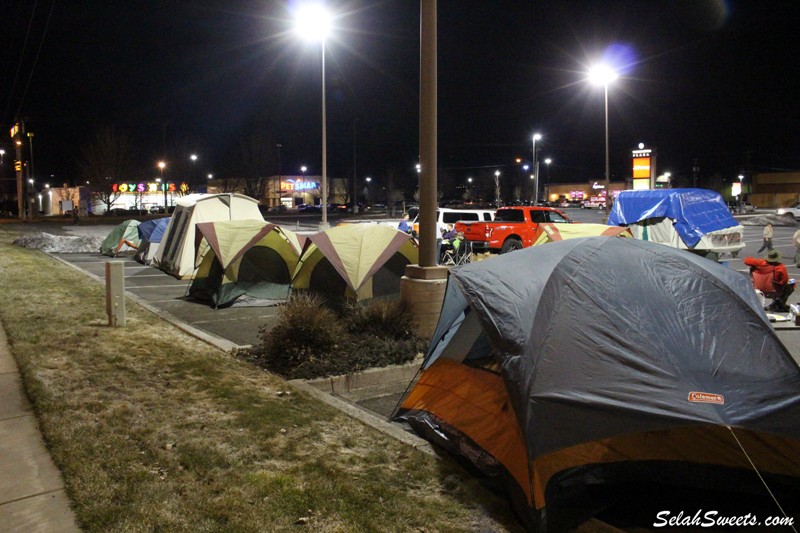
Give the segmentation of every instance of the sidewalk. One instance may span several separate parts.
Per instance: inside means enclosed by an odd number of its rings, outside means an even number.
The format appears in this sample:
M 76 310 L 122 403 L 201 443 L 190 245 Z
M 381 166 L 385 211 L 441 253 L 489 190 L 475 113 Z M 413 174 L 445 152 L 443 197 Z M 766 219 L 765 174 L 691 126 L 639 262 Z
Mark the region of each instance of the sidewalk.
M 9 350 L 4 330 L 0 325 L 0 529 L 5 532 L 31 533 L 36 532 L 79 532 L 65 492 L 62 478 L 42 440 L 36 418 L 23 390 L 20 375 L 15 361 Z

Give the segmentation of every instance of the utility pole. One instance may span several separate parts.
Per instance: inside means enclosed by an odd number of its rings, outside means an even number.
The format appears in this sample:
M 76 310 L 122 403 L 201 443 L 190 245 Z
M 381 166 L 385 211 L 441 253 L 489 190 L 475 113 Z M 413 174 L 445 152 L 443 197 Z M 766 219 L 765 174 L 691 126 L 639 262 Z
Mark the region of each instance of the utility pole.
M 16 175 L 17 191 L 18 218 L 23 221 L 24 217 L 24 209 L 25 205 L 24 200 L 22 158 L 22 142 L 20 138 L 24 131 L 24 122 L 20 123 L 16 123 L 11 129 L 10 136 L 14 141 L 16 152 L 14 166 Z
M 29 151 L 28 178 L 28 183 L 29 187 L 27 188 L 26 201 L 28 208 L 29 220 L 34 220 L 36 211 L 32 204 L 34 198 L 30 197 L 31 189 L 35 194 L 35 186 L 34 188 L 35 177 L 33 165 L 33 141 L 34 133 L 28 131 L 27 136 L 29 140 Z

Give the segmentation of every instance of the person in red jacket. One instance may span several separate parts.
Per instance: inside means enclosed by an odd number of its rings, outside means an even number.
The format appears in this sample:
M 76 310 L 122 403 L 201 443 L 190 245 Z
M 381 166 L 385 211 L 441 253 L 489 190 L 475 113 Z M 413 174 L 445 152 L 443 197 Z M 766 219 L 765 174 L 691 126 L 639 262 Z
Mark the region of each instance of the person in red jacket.
M 767 310 L 783 312 L 790 310 L 787 304 L 788 297 L 795 291 L 795 283 L 790 281 L 787 270 L 784 264 L 780 262 L 782 255 L 778 250 L 773 248 L 768 253 L 765 259 L 750 257 L 744 259 L 745 265 L 749 266 L 752 280 L 755 288 L 762 291 L 766 296 L 775 299 Z

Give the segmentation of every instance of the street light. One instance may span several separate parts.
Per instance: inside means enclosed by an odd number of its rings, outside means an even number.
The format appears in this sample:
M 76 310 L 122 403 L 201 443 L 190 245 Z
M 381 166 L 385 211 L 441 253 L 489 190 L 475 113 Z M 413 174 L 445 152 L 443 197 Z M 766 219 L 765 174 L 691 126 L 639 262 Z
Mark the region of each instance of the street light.
M 536 141 L 542 138 L 541 134 L 535 133 L 532 138 L 532 147 L 533 157 L 532 162 L 533 166 L 534 196 L 534 205 L 538 204 L 538 191 L 539 187 L 538 176 L 538 165 L 536 147 Z
M 605 180 L 606 200 L 604 204 L 604 208 L 607 214 L 610 209 L 610 204 L 613 199 L 610 188 L 609 151 L 608 105 L 608 85 L 617 78 L 617 74 L 607 65 L 600 64 L 592 68 L 589 73 L 589 78 L 592 83 L 596 85 L 602 85 L 604 89 L 605 130 Z
M 372 179 L 371 177 L 366 177 L 365 180 L 367 184 L 366 190 L 366 194 L 365 203 L 370 206 L 369 199 L 369 184 L 371 183 Z
M 168 212 L 167 199 L 167 188 L 166 183 L 163 178 L 163 174 L 166 163 L 163 161 L 159 161 L 157 165 L 160 170 L 160 181 L 164 194 L 164 204 L 165 214 L 169 213 Z
M 196 162 L 198 158 L 199 157 L 195 154 L 191 154 L 190 157 L 191 162 L 192 160 L 192 187 L 197 187 L 198 185 L 197 181 L 196 166 Z
M 496 170 L 494 174 L 495 178 L 495 207 L 500 207 L 500 185 L 499 178 L 501 174 L 499 170 Z
M 549 192 L 550 170 L 550 164 L 552 163 L 552 159 L 547 157 L 544 161 L 547 167 L 547 176 L 545 186 L 545 195 L 548 202 L 550 200 L 549 196 Z
M 328 195 L 327 176 L 326 127 L 325 68 L 325 40 L 330 30 L 331 16 L 322 4 L 305 4 L 298 9 L 296 13 L 295 28 L 298 34 L 308 40 L 321 42 L 321 63 L 322 71 L 321 75 L 322 97 L 322 182 L 321 190 L 322 220 L 319 227 L 321 231 L 330 228 L 327 219 L 327 201 Z

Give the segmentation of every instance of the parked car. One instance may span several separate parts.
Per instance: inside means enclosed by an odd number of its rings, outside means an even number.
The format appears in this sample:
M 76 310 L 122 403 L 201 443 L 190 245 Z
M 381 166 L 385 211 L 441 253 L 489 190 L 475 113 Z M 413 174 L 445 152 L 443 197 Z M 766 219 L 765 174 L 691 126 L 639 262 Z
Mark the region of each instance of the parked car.
M 605 200 L 591 198 L 583 201 L 580 206 L 583 209 L 589 209 L 594 208 L 605 209 Z
M 786 216 L 790 216 L 797 220 L 800 219 L 800 203 L 793 206 L 785 207 L 778 208 L 777 213 L 779 215 Z
M 480 252 L 505 253 L 530 246 L 538 239 L 542 232 L 541 223 L 572 223 L 572 220 L 559 210 L 549 207 L 505 207 L 498 209 L 493 222 L 458 222 L 455 226 L 456 231 L 463 233 L 467 241 L 471 242 L 473 251 Z
M 447 230 L 447 224 L 454 224 L 459 221 L 490 221 L 494 219 L 495 213 L 495 209 L 457 209 L 437 208 L 436 213 L 437 236 Z M 418 235 L 419 229 L 419 222 L 418 218 L 419 212 L 419 207 L 408 209 L 413 232 Z

